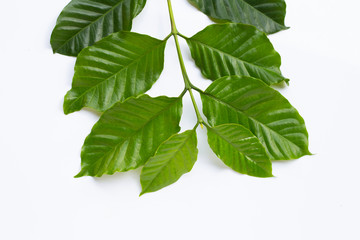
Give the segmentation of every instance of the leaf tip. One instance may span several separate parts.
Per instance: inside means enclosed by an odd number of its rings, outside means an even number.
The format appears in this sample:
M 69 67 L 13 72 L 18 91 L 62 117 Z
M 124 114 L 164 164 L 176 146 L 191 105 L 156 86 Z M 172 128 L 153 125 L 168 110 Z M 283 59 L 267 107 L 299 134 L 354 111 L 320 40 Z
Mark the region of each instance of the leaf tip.
M 80 173 L 76 175 L 75 174 L 74 178 L 79 178 L 83 176 L 84 175 L 80 175 Z
M 256 176 L 254 177 L 267 178 L 273 178 L 277 177 L 273 175 L 272 170 L 268 170 L 270 171 L 266 171 L 266 173 L 264 175 L 260 176 Z
M 64 109 L 64 114 L 66 115 L 68 115 L 72 112 L 67 111 Z
M 75 178 L 79 178 L 85 176 L 84 172 L 83 171 L 82 169 L 78 174 L 73 177 Z
M 141 194 L 140 192 L 139 197 L 143 196 L 145 193 L 149 193 L 148 192 L 146 189 L 142 189 Z
M 306 155 L 310 156 L 317 155 L 316 153 L 313 153 L 308 150 L 306 154 Z

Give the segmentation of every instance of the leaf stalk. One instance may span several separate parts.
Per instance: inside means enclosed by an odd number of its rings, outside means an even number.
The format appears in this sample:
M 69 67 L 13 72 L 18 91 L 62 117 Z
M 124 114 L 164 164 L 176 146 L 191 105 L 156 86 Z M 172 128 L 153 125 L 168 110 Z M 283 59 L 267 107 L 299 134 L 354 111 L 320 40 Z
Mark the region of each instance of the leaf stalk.
M 171 28 L 172 29 L 171 34 L 174 38 L 178 56 L 179 61 L 183 78 L 184 79 L 185 89 L 189 92 L 196 114 L 198 121 L 198 122 L 201 126 L 203 129 L 203 125 L 204 121 L 201 116 L 200 112 L 197 105 L 193 94 L 192 91 L 193 86 L 190 81 L 187 73 L 183 58 L 180 47 L 178 36 L 179 35 L 184 38 L 186 38 L 185 36 L 179 33 L 176 27 L 174 16 L 172 8 L 171 0 L 167 0 L 169 13 L 170 18 Z

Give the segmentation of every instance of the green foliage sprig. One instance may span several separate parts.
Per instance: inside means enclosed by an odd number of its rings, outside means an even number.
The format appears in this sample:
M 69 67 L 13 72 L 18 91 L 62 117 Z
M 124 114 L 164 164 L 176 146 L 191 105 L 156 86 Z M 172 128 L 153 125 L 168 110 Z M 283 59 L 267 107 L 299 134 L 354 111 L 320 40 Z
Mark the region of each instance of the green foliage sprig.
M 212 150 L 227 166 L 240 173 L 258 177 L 273 177 L 271 161 L 296 159 L 309 154 L 308 145 L 308 134 L 303 120 L 296 109 L 278 92 L 269 86 L 289 80 L 281 74 L 280 67 L 281 61 L 280 56 L 274 49 L 266 35 L 287 29 L 284 23 L 286 5 L 283 0 L 187 0 L 217 23 L 209 26 L 192 37 L 187 37 L 178 32 L 173 15 L 171 0 L 167 0 L 171 25 L 171 32 L 163 41 L 146 35 L 130 32 L 133 18 L 139 14 L 146 4 L 146 0 L 72 0 L 61 13 L 51 36 L 51 44 L 54 52 L 77 57 L 74 76 L 71 90 L 66 94 L 64 102 L 64 113 L 68 114 L 88 107 L 103 113 L 85 140 L 81 153 L 81 170 L 75 177 L 90 176 L 100 177 L 104 174 L 114 174 L 143 166 L 140 178 L 142 189 L 141 194 L 156 191 L 175 182 L 184 174 L 191 170 L 197 158 L 197 143 L 196 130 L 198 126 L 205 126 L 208 132 L 208 141 Z M 176 98 L 162 96 L 154 98 L 144 94 L 158 79 L 164 67 L 164 50 L 170 37 L 174 38 L 185 86 L 184 91 Z M 188 44 L 194 61 L 204 76 L 214 82 L 204 91 L 191 84 L 186 70 L 179 44 L 179 37 L 184 38 Z M 181 133 L 179 124 L 182 112 L 182 97 L 188 92 L 191 98 L 197 118 L 194 128 Z M 202 116 L 194 99 L 193 90 L 200 93 L 204 112 L 207 122 Z

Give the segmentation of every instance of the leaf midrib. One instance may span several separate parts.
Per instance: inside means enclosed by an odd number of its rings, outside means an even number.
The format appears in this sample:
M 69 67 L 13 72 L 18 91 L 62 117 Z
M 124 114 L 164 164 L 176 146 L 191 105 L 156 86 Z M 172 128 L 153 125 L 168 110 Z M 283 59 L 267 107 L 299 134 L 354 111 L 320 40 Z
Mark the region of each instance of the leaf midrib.
M 55 50 L 57 51 L 65 46 L 69 42 L 80 34 L 86 29 L 88 28 L 100 19 L 107 15 L 108 13 L 112 11 L 116 8 L 121 4 L 122 4 L 126 1 L 129 1 L 127 0 L 121 0 L 120 2 L 116 4 L 107 11 L 102 15 L 95 19 L 95 20 L 88 24 L 79 31 L 74 35 L 72 36 L 67 40 L 59 47 Z
M 274 24 L 281 26 L 283 28 L 285 28 L 285 26 L 281 24 L 280 24 L 267 15 L 256 8 L 250 4 L 243 0 L 239 0 L 245 3 L 246 5 L 251 6 L 249 7 L 255 10 L 253 11 L 255 11 L 266 17 L 266 18 L 271 20 Z M 227 19 L 225 20 L 232 21 L 231 19 Z M 191 1 L 194 2 L 194 0 Z
M 209 48 L 213 51 L 216 51 L 222 53 L 222 54 L 237 60 L 255 67 L 263 69 L 265 71 L 267 71 L 275 74 L 279 76 L 283 79 L 285 79 L 283 76 L 276 72 L 270 69 L 274 67 L 274 66 L 270 67 L 260 66 L 262 65 L 257 65 L 253 63 L 251 63 L 240 58 L 238 58 L 232 55 L 221 50 L 204 43 L 199 40 L 195 39 L 193 37 L 188 39 L 189 40 L 196 42 L 205 46 Z M 275 66 L 276 68 L 280 68 L 276 66 Z
M 243 155 L 244 155 L 245 158 L 252 162 L 257 166 L 264 170 L 266 172 L 268 172 L 268 170 L 263 168 L 259 163 L 254 160 L 249 156 L 243 152 L 239 150 L 233 142 L 226 137 L 225 137 L 219 133 L 219 131 L 214 127 L 210 128 L 210 130 L 211 131 L 212 131 L 221 138 L 223 139 L 231 145 L 235 150 Z M 268 158 L 264 160 L 268 160 L 268 163 L 271 163 L 269 157 L 264 149 L 265 156 Z M 232 125 L 236 126 L 237 124 L 229 124 L 227 125 Z M 256 139 L 257 137 L 253 134 Z M 238 125 L 243 126 L 239 124 L 238 124 Z M 261 145 L 260 141 L 259 142 Z
M 142 129 L 156 118 L 160 116 L 163 112 L 169 109 L 178 102 L 182 98 L 176 98 L 175 101 L 174 101 L 166 107 L 167 108 L 162 109 L 153 116 L 141 126 L 135 130 L 131 136 L 124 137 L 120 136 L 121 138 L 121 140 L 113 147 L 108 151 L 105 152 L 102 157 L 95 161 L 91 164 L 89 165 L 91 166 L 98 162 L 103 160 L 108 154 L 112 152 L 116 149 L 126 141 L 129 140 L 138 134 Z M 146 96 L 148 95 L 144 95 L 142 96 Z M 114 171 L 118 171 L 120 170 L 116 170 Z
M 274 23 L 281 26 L 281 27 L 285 27 L 284 25 L 280 24 L 267 15 L 256 8 L 250 4 L 243 0 L 240 1 L 242 1 L 247 5 L 254 9 L 254 10 L 264 16 L 269 19 Z
M 252 117 L 247 115 L 247 114 L 240 110 L 228 103 L 220 99 L 213 95 L 206 92 L 201 92 L 201 94 L 208 96 L 216 101 L 221 103 L 238 112 L 240 112 L 246 116 L 248 118 L 259 124 L 277 135 L 277 136 L 281 137 L 281 138 L 286 140 L 299 150 L 302 151 L 300 147 L 298 146 L 293 142 L 284 136 L 283 136 L 274 130 L 263 123 L 257 120 Z M 255 133 L 254 135 L 256 136 Z
M 159 46 L 167 42 L 163 41 L 160 41 L 162 42 L 154 46 L 154 47 L 150 49 L 143 54 L 141 55 L 129 64 L 122 67 L 121 69 L 110 76 L 91 87 L 87 89 L 82 93 L 74 100 L 73 100 L 69 106 L 69 108 L 70 108 L 83 97 L 89 92 L 94 89 L 110 80 L 112 78 L 120 73 L 134 64 L 137 63 L 143 58 L 150 52 L 155 50 L 155 49 L 159 48 Z M 84 105 L 87 106 L 87 105 L 88 104 Z
M 169 162 L 171 162 L 172 161 L 174 156 L 178 154 L 182 148 L 186 145 L 187 141 L 191 138 L 194 130 L 190 130 L 193 131 L 189 135 L 185 140 L 175 152 L 175 153 L 171 155 L 171 159 L 170 157 L 167 162 L 163 165 L 155 176 L 147 186 L 142 192 L 144 192 L 145 193 L 146 191 L 160 174 L 165 167 L 168 166 Z M 154 156 L 152 157 L 155 157 L 157 152 L 156 152 Z M 160 146 L 159 147 L 160 149 Z

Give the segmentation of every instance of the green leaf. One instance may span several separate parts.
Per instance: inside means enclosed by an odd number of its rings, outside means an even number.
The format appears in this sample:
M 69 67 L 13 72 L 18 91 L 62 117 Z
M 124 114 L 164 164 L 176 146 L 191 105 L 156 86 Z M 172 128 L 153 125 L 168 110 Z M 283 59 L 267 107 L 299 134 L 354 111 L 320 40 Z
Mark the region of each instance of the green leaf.
M 196 131 L 195 130 L 189 130 L 183 133 L 174 135 L 170 138 L 161 144 L 155 155 L 149 159 L 142 170 L 140 178 L 142 187 L 142 191 L 140 195 L 150 192 L 154 192 L 175 182 L 185 173 L 190 172 L 197 158 L 198 151 L 197 144 Z
M 186 40 L 190 48 L 192 56 L 196 64 L 201 70 L 203 75 L 207 78 L 214 80 L 224 76 L 236 75 L 243 76 L 248 76 L 258 78 L 262 80 L 269 85 L 281 82 L 286 80 L 281 74 L 280 70 L 281 60 L 280 56 L 274 49 L 271 43 L 265 34 L 252 26 L 240 24 L 214 24 L 206 28 L 192 37 Z
M 112 108 L 103 113 L 99 120 L 94 126 L 91 132 L 86 139 L 81 152 L 82 168 L 80 172 L 76 177 L 87 176 L 94 176 L 99 177 L 105 174 L 113 174 L 116 172 L 121 172 L 136 168 L 144 164 L 154 154 L 161 143 L 180 130 L 179 123 L 182 111 L 182 98 L 169 98 L 164 96 L 155 98 L 144 95 L 137 98 L 130 98 L 124 102 L 115 104 Z
M 54 53 L 58 53 L 71 56 L 75 56 L 84 48 L 91 45 L 112 33 L 124 30 L 128 31 L 131 30 L 133 18 L 137 16 L 142 10 L 146 3 L 146 0 L 72 0 L 63 10 L 57 20 L 57 22 L 51 36 L 51 43 Z
M 238 172 L 252 176 L 261 177 L 272 177 L 272 169 L 271 162 L 264 148 L 258 139 L 246 128 L 238 124 L 225 124 L 214 127 L 208 127 L 208 141 L 210 146 L 216 155 L 229 167 Z
M 269 34 L 272 33 L 287 29 L 284 23 L 286 12 L 286 4 L 284 0 L 210 0 L 189 0 L 194 6 L 207 15 L 212 18 L 220 20 L 227 20 L 231 22 L 247 24 L 256 26 L 259 29 Z
M 163 69 L 164 63 L 164 52 L 166 41 L 162 41 L 148 36 L 135 33 L 125 32 L 118 32 L 110 35 L 92 46 L 85 49 L 79 54 L 75 67 L 75 74 L 73 80 L 72 89 L 66 94 L 64 102 L 64 111 L 67 115 L 72 112 L 77 111 L 84 107 L 89 107 L 100 111 L 104 111 L 109 108 L 115 103 L 119 101 L 123 101 L 132 96 L 136 96 L 145 92 L 152 86 L 159 77 Z
M 227 123 L 237 123 L 242 125 L 251 131 L 260 141 L 264 146 L 271 160 L 283 160 L 296 159 L 302 156 L 310 154 L 308 147 L 308 135 L 303 118 L 299 114 L 297 110 L 279 93 L 259 80 L 247 77 L 229 76 L 217 80 L 212 83 L 205 92 L 201 93 L 203 105 L 203 111 L 207 118 L 210 124 L 214 126 Z

